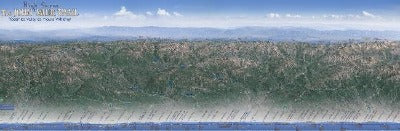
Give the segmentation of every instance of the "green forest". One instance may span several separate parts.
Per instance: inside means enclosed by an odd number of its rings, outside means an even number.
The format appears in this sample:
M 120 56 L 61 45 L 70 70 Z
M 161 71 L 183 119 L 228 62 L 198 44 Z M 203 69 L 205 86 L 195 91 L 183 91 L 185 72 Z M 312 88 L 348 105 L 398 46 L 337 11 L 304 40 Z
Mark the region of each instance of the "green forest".
M 267 104 L 309 106 L 336 104 L 378 103 L 396 106 L 400 104 L 400 42 L 379 40 L 375 41 L 360 42 L 348 41 L 329 43 L 282 42 L 260 41 L 210 40 L 179 40 L 147 39 L 145 40 L 98 42 L 78 41 L 31 43 L 11 43 L 3 42 L 0 46 L 0 103 L 64 106 L 75 105 L 82 106 L 109 103 L 121 105 L 156 104 L 173 101 L 184 103 L 195 106 L 212 106 L 245 100 L 261 102 L 258 104 Z

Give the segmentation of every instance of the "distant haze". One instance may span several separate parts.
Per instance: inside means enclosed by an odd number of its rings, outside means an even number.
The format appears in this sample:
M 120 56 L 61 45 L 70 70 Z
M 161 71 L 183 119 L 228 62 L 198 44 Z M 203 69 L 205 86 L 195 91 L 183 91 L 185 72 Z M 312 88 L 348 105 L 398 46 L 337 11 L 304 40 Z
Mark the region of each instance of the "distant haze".
M 284 27 L 275 28 L 259 27 L 245 27 L 229 29 L 211 28 L 188 28 L 166 27 L 126 27 L 107 26 L 103 27 L 82 29 L 66 29 L 60 30 L 38 31 L 16 30 L 0 30 L 0 40 L 6 41 L 13 40 L 43 41 L 54 40 L 98 40 L 102 41 L 113 40 L 125 40 L 141 38 L 154 38 L 177 39 L 235 39 L 258 40 L 292 41 L 290 40 L 301 41 L 336 41 L 354 39 L 354 40 L 377 39 L 400 40 L 400 32 L 394 31 L 378 31 L 356 30 L 318 30 L 306 28 Z

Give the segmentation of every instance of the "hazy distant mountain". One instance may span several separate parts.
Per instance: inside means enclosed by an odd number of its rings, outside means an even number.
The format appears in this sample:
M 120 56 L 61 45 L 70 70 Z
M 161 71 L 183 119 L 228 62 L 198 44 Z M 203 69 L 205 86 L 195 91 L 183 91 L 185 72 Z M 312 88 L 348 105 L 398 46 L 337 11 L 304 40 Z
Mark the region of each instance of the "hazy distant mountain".
M 378 31 L 356 30 L 324 30 L 324 31 L 306 28 L 284 27 L 277 28 L 257 27 L 245 27 L 230 29 L 204 28 L 189 28 L 167 27 L 122 27 L 109 26 L 105 27 L 82 29 L 53 30 L 49 31 L 36 31 L 14 30 L 0 30 L 0 40 L 30 40 L 34 41 L 51 40 L 120 40 L 142 38 L 158 38 L 181 39 L 235 39 L 239 38 L 246 39 L 271 40 L 283 41 L 288 40 L 304 41 L 343 40 L 353 39 L 358 40 L 369 39 L 373 38 L 395 40 L 400 40 L 400 32 L 392 31 Z

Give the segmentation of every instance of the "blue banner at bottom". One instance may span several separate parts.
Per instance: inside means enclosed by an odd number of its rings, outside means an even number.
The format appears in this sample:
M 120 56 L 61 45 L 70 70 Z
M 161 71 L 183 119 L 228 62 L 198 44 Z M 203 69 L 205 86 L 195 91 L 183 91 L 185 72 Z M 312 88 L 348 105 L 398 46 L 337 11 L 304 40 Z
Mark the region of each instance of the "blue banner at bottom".
M 262 123 L 240 122 L 192 122 L 188 123 L 182 122 L 167 122 L 165 123 L 135 123 L 113 124 L 99 124 L 77 123 L 51 123 L 29 124 L 0 124 L 0 129 L 3 130 L 400 130 L 400 123 L 383 123 L 373 122 L 361 123 L 341 122 L 311 123 Z

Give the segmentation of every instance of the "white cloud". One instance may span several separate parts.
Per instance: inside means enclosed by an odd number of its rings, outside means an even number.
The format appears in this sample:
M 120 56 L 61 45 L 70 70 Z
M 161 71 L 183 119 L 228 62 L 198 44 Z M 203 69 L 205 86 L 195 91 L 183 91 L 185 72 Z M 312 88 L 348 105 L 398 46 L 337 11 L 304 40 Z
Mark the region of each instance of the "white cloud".
M 363 16 L 374 18 L 378 17 L 366 11 L 362 11 Z
M 322 18 L 329 19 L 338 19 L 349 20 L 353 20 L 369 18 L 382 18 L 380 17 L 365 11 L 361 11 L 363 12 L 360 14 L 326 14 L 322 15 Z
M 357 18 L 358 19 L 362 17 L 359 15 L 348 14 L 347 17 L 350 18 Z
M 294 15 L 290 14 L 286 14 L 285 17 L 290 18 L 301 18 L 301 15 L 296 14 Z
M 268 16 L 270 18 L 280 18 L 280 15 L 277 13 L 269 13 Z
M 337 19 L 345 17 L 342 15 L 333 15 L 335 14 L 331 15 L 331 17 Z
M 183 15 L 177 12 L 173 12 L 174 15 L 180 17 L 184 16 Z
M 122 6 L 120 10 L 118 12 L 114 13 L 114 16 L 123 17 L 131 18 L 135 18 L 138 16 L 136 15 L 130 11 L 127 10 L 125 6 Z
M 160 16 L 171 16 L 169 12 L 168 12 L 164 9 L 158 8 L 157 15 Z
M 153 16 L 153 13 L 149 11 L 148 12 L 147 10 L 146 15 Z

